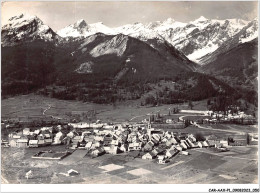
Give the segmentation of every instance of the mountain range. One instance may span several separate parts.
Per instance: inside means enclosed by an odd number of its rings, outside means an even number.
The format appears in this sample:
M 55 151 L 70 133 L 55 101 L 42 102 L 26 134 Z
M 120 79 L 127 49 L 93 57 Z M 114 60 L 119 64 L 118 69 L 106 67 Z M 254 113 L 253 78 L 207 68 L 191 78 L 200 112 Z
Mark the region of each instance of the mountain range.
M 11 42 L 15 43 L 26 38 L 40 38 L 49 40 L 58 39 L 68 40 L 75 39 L 84 38 L 99 32 L 108 35 L 124 34 L 145 41 L 148 39 L 161 38 L 167 41 L 178 50 L 182 52 L 191 60 L 198 63 L 202 60 L 203 56 L 211 53 L 218 49 L 223 43 L 246 29 L 246 34 L 241 35 L 239 40 L 241 43 L 249 41 L 257 37 L 258 35 L 258 22 L 257 18 L 250 22 L 240 19 L 228 19 L 224 20 L 208 19 L 202 16 L 195 20 L 187 23 L 179 22 L 171 18 L 164 21 L 157 21 L 144 24 L 138 22 L 133 24 L 129 24 L 114 28 L 109 27 L 100 22 L 92 24 L 87 24 L 85 20 L 82 19 L 66 27 L 55 32 L 48 26 L 43 24 L 43 23 L 38 17 L 25 14 L 21 14 L 21 15 L 10 18 L 7 24 L 2 27 L 2 44 L 7 45 Z M 205 64 L 202 61 L 201 64 Z
M 56 32 L 62 37 L 84 37 L 100 32 L 107 34 L 117 34 L 121 33 L 144 41 L 148 39 L 158 38 L 159 37 L 163 38 L 187 56 L 192 61 L 199 62 L 201 57 L 214 51 L 221 46 L 224 42 L 238 33 L 244 28 L 248 28 L 252 23 L 257 26 L 258 22 L 256 19 L 251 22 L 239 19 L 215 20 L 207 19 L 202 16 L 201 17 L 188 23 L 178 22 L 171 18 L 161 22 L 160 21 L 152 22 L 145 24 L 139 23 L 129 24 L 115 28 L 110 28 L 101 23 L 97 23 L 88 25 L 83 19 Z M 245 37 L 241 37 L 241 42 L 245 42 L 257 37 L 257 27 L 250 31 L 247 31 L 247 35 Z
M 36 16 L 23 14 L 10 18 L 2 28 L 1 38 L 2 46 L 2 94 L 20 93 L 20 91 L 37 89 L 52 84 L 58 84 L 73 87 L 82 83 L 86 86 L 109 82 L 110 86 L 115 84 L 120 85 L 145 84 L 149 82 L 157 82 L 161 80 L 174 80 L 182 74 L 188 74 L 192 77 L 197 77 L 193 81 L 202 83 L 200 76 L 213 75 L 217 78 L 233 85 L 237 85 L 238 78 L 244 77 L 250 90 L 255 83 L 257 76 L 257 56 L 258 20 L 248 21 L 237 19 L 215 20 L 202 17 L 188 23 L 178 22 L 171 18 L 164 21 L 157 21 L 144 24 L 140 23 L 129 24 L 115 28 L 111 28 L 101 23 L 88 24 L 82 19 L 56 32 L 46 25 Z M 215 88 L 217 83 L 211 80 L 207 82 Z M 236 65 L 240 66 L 236 73 L 232 73 Z M 191 75 L 191 73 L 203 73 L 198 76 Z M 217 82 L 224 88 L 225 83 Z M 188 76 L 183 81 L 191 81 Z

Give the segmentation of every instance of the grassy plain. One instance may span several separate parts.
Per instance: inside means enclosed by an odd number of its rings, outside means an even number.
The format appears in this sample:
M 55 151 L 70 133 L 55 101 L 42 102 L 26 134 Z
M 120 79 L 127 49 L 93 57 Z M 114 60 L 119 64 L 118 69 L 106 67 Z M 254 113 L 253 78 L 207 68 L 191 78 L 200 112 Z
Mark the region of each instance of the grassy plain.
M 20 120 L 26 120 L 36 118 L 43 118 L 50 115 L 55 117 L 64 118 L 68 118 L 67 113 L 70 112 L 76 112 L 78 111 L 86 113 L 90 111 L 95 110 L 97 114 L 97 119 L 100 119 L 104 121 L 139 121 L 149 116 L 147 114 L 159 112 L 162 114 L 168 114 L 170 109 L 176 108 L 183 109 L 189 109 L 187 103 L 181 104 L 172 105 L 150 106 L 142 106 L 135 104 L 137 103 L 126 102 L 115 105 L 111 105 L 107 104 L 106 105 L 89 103 L 85 103 L 81 101 L 76 101 L 60 100 L 43 96 L 32 94 L 26 95 L 16 96 L 12 98 L 5 99 L 1 101 L 1 115 L 3 119 L 8 118 L 20 118 Z M 204 109 L 203 105 L 206 104 L 206 101 L 202 101 L 198 102 L 194 102 L 193 110 L 199 110 Z

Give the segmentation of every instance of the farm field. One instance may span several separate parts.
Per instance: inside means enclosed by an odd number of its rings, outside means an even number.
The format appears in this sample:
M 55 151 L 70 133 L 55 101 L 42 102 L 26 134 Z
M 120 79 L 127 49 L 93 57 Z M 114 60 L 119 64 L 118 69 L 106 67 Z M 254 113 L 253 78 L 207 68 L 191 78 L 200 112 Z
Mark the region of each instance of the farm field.
M 258 128 L 257 125 L 243 125 L 227 124 L 217 124 L 215 125 L 207 125 L 210 127 L 216 129 L 221 129 L 225 130 L 229 131 L 227 130 L 232 130 L 240 132 L 251 133 L 256 133 L 258 132 Z M 205 126 L 207 126 L 206 124 Z
M 115 106 L 106 104 L 107 105 L 100 104 L 88 103 L 84 103 L 80 101 L 76 101 L 60 100 L 43 96 L 32 94 L 27 95 L 15 96 L 15 97 L 2 100 L 1 109 L 2 114 L 2 118 L 20 118 L 20 120 L 26 120 L 36 118 L 43 118 L 46 116 L 52 116 L 62 118 L 68 118 L 66 113 L 74 111 L 89 112 L 87 111 L 95 110 L 97 114 L 96 117 L 101 120 L 105 122 L 106 121 L 122 122 L 123 121 L 140 121 L 148 116 L 148 114 L 160 112 L 162 114 L 169 114 L 169 108 L 173 108 L 188 109 L 188 104 L 170 105 L 166 105 L 151 107 L 138 106 L 130 103 L 122 103 Z M 200 102 L 195 102 L 194 109 L 202 103 L 207 103 L 204 101 Z M 176 120 L 178 117 L 176 115 Z
M 109 104 L 105 106 L 103 105 L 93 104 L 89 103 L 85 103 L 77 101 L 59 100 L 52 98 L 47 97 L 33 94 L 23 95 L 10 98 L 2 100 L 1 109 L 2 117 L 7 118 L 19 118 L 27 120 L 29 118 L 43 118 L 46 116 L 54 116 L 62 118 L 67 118 L 66 113 L 74 111 L 80 111 L 87 112 L 94 109 L 99 112 L 101 112 L 110 108 Z
M 256 156 L 257 146 L 239 147 L 231 148 L 231 152 L 219 153 L 213 153 L 208 149 L 196 149 L 188 150 L 191 155 L 187 156 L 178 154 L 168 163 L 164 165 L 158 165 L 153 159 L 152 161 L 126 156 L 126 154 L 112 155 L 107 154 L 93 159 L 89 157 L 85 156 L 87 152 L 83 150 L 76 150 L 69 156 L 60 161 L 54 160 L 37 160 L 30 157 L 39 151 L 52 149 L 58 151 L 65 151 L 65 146 L 53 146 L 32 149 L 2 148 L 2 177 L 9 183 L 100 183 L 114 183 L 118 184 L 125 183 L 159 183 L 174 184 L 197 183 L 201 184 L 216 183 L 257 183 L 257 163 Z M 69 169 L 73 169 L 81 173 L 77 176 L 73 177 L 65 176 L 59 173 L 66 173 Z M 32 170 L 34 178 L 27 180 L 24 174 L 30 170 Z

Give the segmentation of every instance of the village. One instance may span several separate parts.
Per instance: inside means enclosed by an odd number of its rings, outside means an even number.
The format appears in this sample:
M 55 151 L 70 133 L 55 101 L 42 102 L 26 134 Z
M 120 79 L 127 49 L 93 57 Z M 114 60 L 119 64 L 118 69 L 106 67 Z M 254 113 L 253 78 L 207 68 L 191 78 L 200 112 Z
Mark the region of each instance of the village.
M 43 127 L 33 130 L 25 127 L 22 131 L 9 133 L 8 140 L 2 140 L 3 147 L 34 148 L 46 146 L 64 145 L 70 150 L 74 150 L 79 149 L 86 150 L 86 154 L 93 158 L 107 154 L 117 155 L 121 153 L 136 152 L 136 156 L 146 160 L 155 160 L 159 164 L 164 164 L 170 161 L 176 154 L 189 155 L 186 149 L 199 148 L 213 148 L 219 152 L 223 152 L 228 151 L 230 146 L 235 146 L 258 145 L 258 135 L 249 133 L 241 135 L 232 136 L 220 139 L 213 136 L 203 136 L 185 132 L 176 132 L 175 129 L 183 129 L 190 125 L 201 127 L 199 124 L 216 124 L 220 122 L 235 122 L 241 124 L 253 124 L 255 121 L 251 115 L 245 115 L 244 112 L 231 113 L 231 111 L 223 112 L 204 111 L 204 112 L 197 111 L 181 110 L 180 112 L 188 112 L 197 113 L 208 117 L 206 118 L 201 117 L 197 121 L 190 120 L 180 117 L 176 120 L 170 118 L 171 112 L 167 115 L 154 114 L 150 115 L 148 119 L 143 119 L 141 123 L 103 123 L 99 120 L 93 123 L 82 122 L 76 123 L 69 123 L 66 125 Z M 58 159 L 54 154 L 59 155 L 63 152 L 53 152 L 51 151 L 46 153 L 40 152 L 32 158 L 51 159 Z M 67 157 L 70 154 L 64 153 Z M 60 159 L 65 157 L 61 155 Z

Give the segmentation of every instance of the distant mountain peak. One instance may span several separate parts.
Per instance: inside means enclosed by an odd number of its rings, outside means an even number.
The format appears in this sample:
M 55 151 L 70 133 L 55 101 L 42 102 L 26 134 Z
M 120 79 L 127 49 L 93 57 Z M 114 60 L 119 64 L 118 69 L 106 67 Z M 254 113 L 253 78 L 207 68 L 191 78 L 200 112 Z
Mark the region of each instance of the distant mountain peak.
M 37 16 L 28 14 L 29 13 L 20 13 L 22 14 L 11 17 L 8 21 L 12 21 L 20 19 L 28 19 L 39 18 Z
M 81 19 L 77 21 L 74 25 L 75 26 L 80 27 L 78 28 L 83 28 L 87 26 L 87 24 L 84 19 Z
M 199 18 L 194 21 L 201 22 L 209 20 L 203 16 L 200 16 Z
M 15 16 L 11 17 L 8 21 L 2 28 L 2 29 L 13 28 L 18 28 L 24 25 L 26 25 L 31 22 L 35 20 L 38 24 L 43 25 L 43 23 L 37 16 L 28 14 L 26 13 L 22 13 L 22 14 Z
M 47 41 L 51 41 L 55 39 L 59 39 L 59 38 L 49 26 L 44 24 L 41 19 L 40 19 L 36 16 L 25 13 L 23 13 L 16 16 L 10 18 L 6 24 L 2 27 L 2 33 L 1 35 L 2 39 L 2 43 L 5 47 L 7 45 L 12 45 L 24 40 L 25 41 L 30 41 L 36 39 L 43 39 Z
M 164 22 L 164 23 L 171 24 L 175 22 L 177 22 L 172 18 L 167 18 Z

